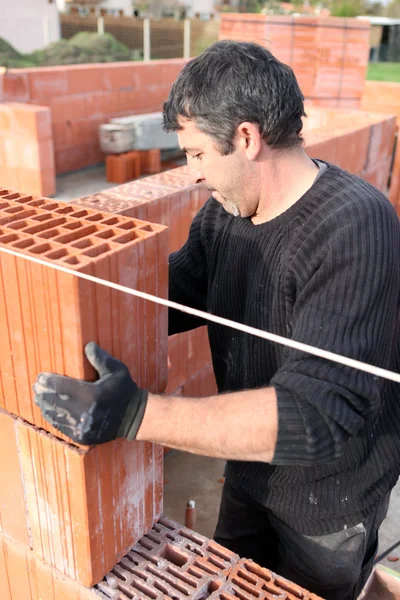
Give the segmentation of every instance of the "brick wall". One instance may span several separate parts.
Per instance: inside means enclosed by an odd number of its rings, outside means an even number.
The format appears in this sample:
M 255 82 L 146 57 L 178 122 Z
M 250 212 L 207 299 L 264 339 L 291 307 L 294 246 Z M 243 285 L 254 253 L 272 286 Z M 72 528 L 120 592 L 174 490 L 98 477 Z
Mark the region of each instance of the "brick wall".
M 0 75 L 0 101 L 24 103 L 48 107 L 51 112 L 51 124 L 54 149 L 55 170 L 57 174 L 69 172 L 104 161 L 104 156 L 100 150 L 98 138 L 98 126 L 113 117 L 157 111 L 161 111 L 162 103 L 166 100 L 170 88 L 186 61 L 182 59 L 170 59 L 146 62 L 114 63 L 19 69 L 10 69 Z M 33 189 L 17 188 L 32 193 Z M 12 186 L 3 179 L 2 184 Z M 3 127 L 0 121 L 0 134 Z M 44 194 L 50 193 L 42 190 Z
M 397 116 L 397 129 L 400 130 L 400 83 L 383 82 L 373 81 L 366 81 L 365 84 L 361 101 L 361 109 L 367 111 L 372 111 Z M 398 214 L 400 217 L 400 140 L 398 137 L 397 142 L 397 149 L 392 168 L 392 174 L 390 194 L 390 199 L 392 203 L 396 208 Z
M 292 67 L 297 77 L 304 96 L 315 105 L 331 107 L 352 108 L 359 108 L 369 56 L 369 48 L 370 26 L 368 22 L 352 19 L 330 17 L 288 16 L 275 16 L 252 14 L 221 14 L 220 39 L 231 39 L 256 42 L 266 47 L 280 60 Z

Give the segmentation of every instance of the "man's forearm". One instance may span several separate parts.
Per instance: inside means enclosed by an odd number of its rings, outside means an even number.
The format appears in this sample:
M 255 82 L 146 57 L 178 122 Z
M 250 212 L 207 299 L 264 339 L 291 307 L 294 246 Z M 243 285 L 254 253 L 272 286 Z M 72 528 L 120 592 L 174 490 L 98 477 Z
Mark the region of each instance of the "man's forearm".
M 274 387 L 254 390 L 243 391 L 204 398 L 184 398 L 177 396 L 168 397 L 154 394 L 149 395 L 146 411 L 136 439 L 155 442 L 174 448 L 198 454 L 226 459 L 269 462 L 273 457 L 276 443 L 278 427 L 277 399 Z

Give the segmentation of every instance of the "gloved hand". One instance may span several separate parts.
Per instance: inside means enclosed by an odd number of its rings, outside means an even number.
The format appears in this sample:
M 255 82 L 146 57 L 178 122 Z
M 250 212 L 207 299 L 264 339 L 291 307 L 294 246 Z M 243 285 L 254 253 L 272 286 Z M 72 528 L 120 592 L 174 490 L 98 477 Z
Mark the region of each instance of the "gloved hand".
M 99 373 L 99 379 L 93 383 L 51 373 L 40 373 L 34 385 L 35 402 L 40 408 L 45 419 L 53 426 L 79 444 L 87 445 L 104 443 L 123 436 L 129 440 L 134 439 L 140 427 L 146 408 L 148 392 L 139 388 L 132 379 L 126 366 L 102 349 L 95 342 L 89 342 L 85 347 L 85 354 L 91 364 Z

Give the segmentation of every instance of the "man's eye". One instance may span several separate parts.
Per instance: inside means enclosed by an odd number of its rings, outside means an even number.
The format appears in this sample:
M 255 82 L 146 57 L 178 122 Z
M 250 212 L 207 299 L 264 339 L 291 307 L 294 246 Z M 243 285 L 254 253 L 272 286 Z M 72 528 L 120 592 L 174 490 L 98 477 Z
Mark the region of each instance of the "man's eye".
M 194 158 L 197 158 L 195 159 L 200 160 L 202 156 L 202 153 L 200 153 L 194 156 Z

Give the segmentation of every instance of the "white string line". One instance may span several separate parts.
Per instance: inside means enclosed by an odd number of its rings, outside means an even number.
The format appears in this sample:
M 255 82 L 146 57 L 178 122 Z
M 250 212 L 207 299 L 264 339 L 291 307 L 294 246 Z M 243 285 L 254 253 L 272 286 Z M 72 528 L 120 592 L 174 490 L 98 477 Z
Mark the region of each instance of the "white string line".
M 400 374 L 366 363 L 328 351 L 265 331 L 202 311 L 143 292 L 136 290 L 74 270 L 25 254 L 0 246 L 0 251 L 18 258 L 23 258 L 37 264 L 54 269 L 58 271 L 138 297 L 209 321 L 283 345 L 347 366 L 396 382 L 400 383 Z

